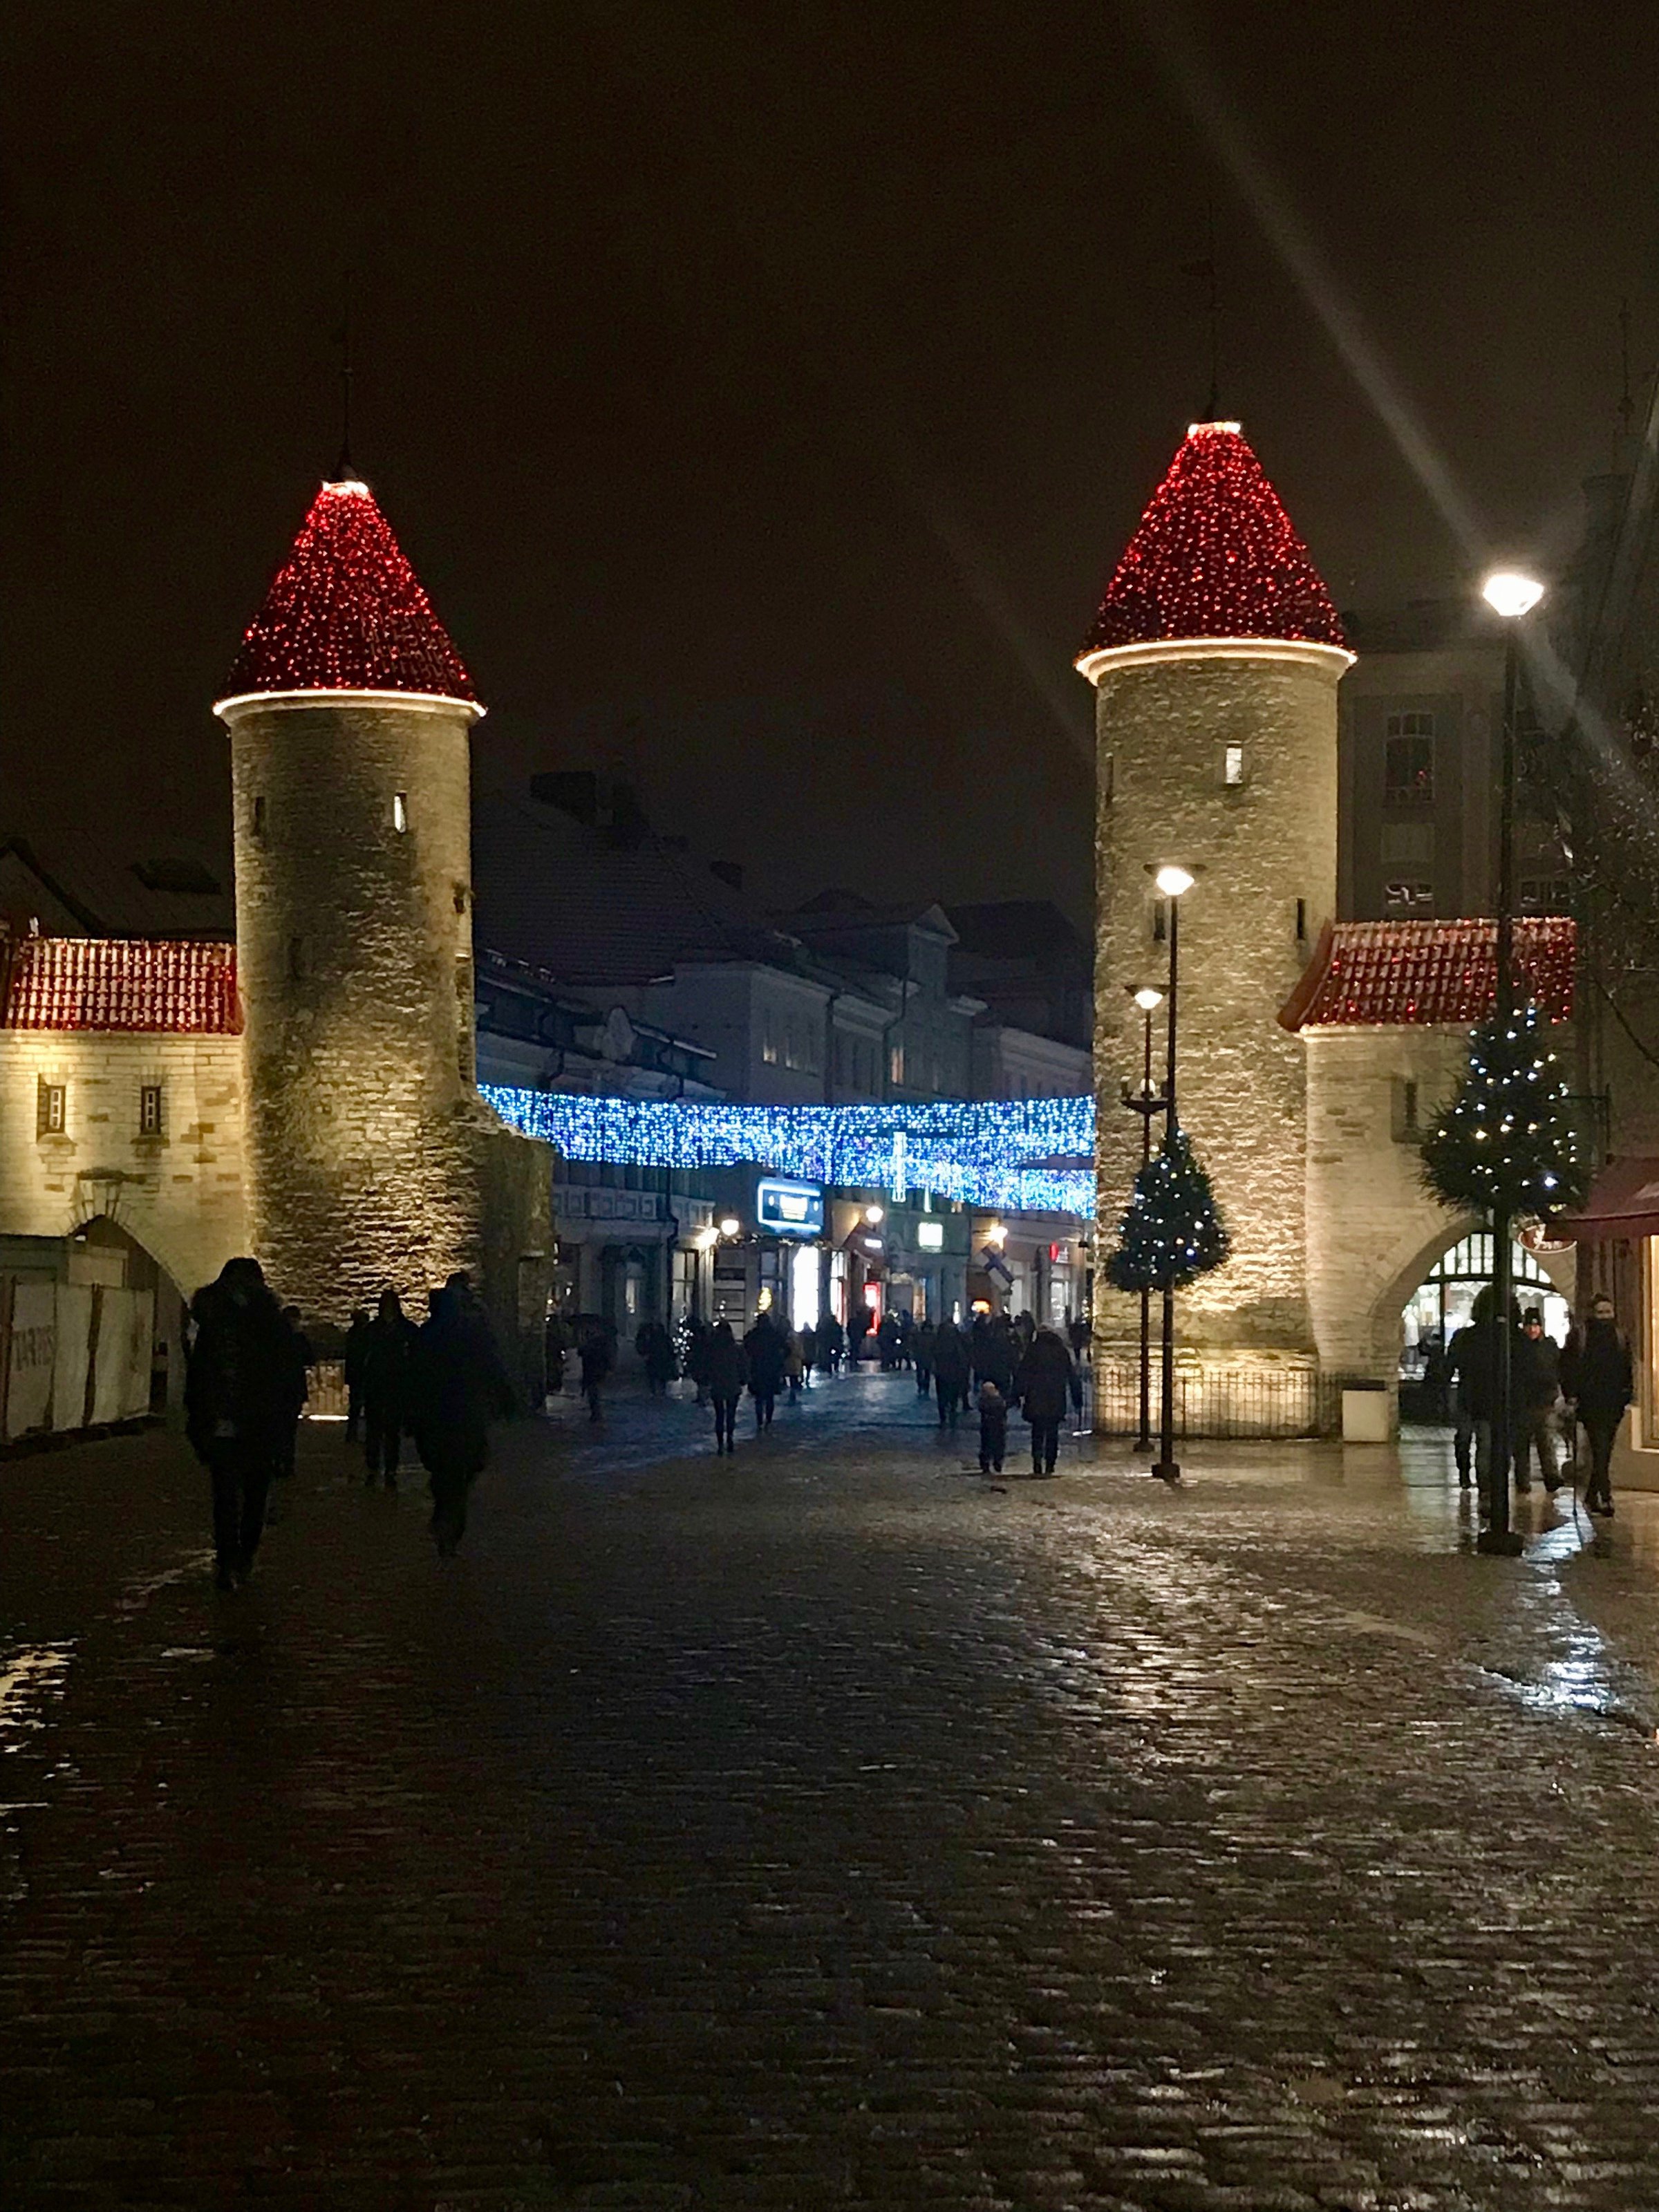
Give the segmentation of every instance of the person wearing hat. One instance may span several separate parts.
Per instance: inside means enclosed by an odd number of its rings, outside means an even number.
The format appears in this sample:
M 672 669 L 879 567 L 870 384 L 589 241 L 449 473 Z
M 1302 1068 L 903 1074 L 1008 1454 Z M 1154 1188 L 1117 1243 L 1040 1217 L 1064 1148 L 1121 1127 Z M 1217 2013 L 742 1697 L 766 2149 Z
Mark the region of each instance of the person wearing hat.
M 1541 1310 L 1534 1307 L 1524 1313 L 1521 1338 L 1515 1346 L 1512 1385 L 1516 1489 L 1529 1490 L 1531 1460 L 1534 1456 L 1545 1489 L 1553 1494 L 1561 1486 L 1556 1453 L 1555 1411 L 1560 1387 L 1559 1349 L 1545 1331 Z

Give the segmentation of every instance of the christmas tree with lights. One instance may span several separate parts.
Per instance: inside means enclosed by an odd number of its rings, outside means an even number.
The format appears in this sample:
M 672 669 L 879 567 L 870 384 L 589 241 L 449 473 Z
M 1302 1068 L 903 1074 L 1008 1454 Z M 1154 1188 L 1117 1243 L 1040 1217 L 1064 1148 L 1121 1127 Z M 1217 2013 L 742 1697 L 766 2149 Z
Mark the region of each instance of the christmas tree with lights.
M 1221 1265 L 1230 1255 L 1230 1238 L 1218 1213 L 1209 1180 L 1185 1132 L 1177 1126 L 1170 1129 L 1158 1152 L 1140 1169 L 1119 1230 L 1119 1243 L 1106 1265 L 1106 1278 L 1115 1289 L 1131 1293 L 1172 1291 Z
M 1537 1007 L 1528 1001 L 1506 1017 L 1493 1016 L 1473 1031 L 1468 1071 L 1452 1100 L 1420 1147 L 1425 1180 L 1432 1194 L 1448 1206 L 1506 1219 L 1533 1216 L 1542 1219 L 1583 1202 L 1588 1181 L 1569 1110 L 1569 1093 L 1556 1056 L 1542 1036 Z

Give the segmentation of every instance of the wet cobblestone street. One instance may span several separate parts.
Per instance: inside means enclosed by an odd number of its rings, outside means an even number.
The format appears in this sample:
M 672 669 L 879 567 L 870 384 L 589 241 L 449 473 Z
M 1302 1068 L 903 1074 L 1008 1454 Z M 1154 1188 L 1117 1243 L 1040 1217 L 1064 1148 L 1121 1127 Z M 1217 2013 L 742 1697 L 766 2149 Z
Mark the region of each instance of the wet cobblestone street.
M 1067 1444 L 1059 1480 L 983 1482 L 918 1408 L 909 1378 L 859 1377 L 821 1391 L 726 1462 L 690 1405 L 626 1399 L 598 1431 L 575 1413 L 502 1431 L 459 1559 L 434 1558 L 415 1478 L 394 1498 L 366 1490 L 337 1428 L 310 1432 L 251 1588 L 225 1599 L 208 1587 L 204 1483 L 174 1437 L 124 1438 L 0 1467 L 0 2206 L 570 2208 L 1092 2207 L 1177 2212 L 1644 2207 L 1659 2203 L 1659 2006 L 1650 1923 L 1659 1882 L 1659 1499 L 1626 1499 L 1604 1534 L 1542 1499 L 1522 1506 L 1526 1560 L 1480 1559 L 1442 1447 L 1194 1446 L 1181 1492 L 1151 1483 L 1118 1448 Z

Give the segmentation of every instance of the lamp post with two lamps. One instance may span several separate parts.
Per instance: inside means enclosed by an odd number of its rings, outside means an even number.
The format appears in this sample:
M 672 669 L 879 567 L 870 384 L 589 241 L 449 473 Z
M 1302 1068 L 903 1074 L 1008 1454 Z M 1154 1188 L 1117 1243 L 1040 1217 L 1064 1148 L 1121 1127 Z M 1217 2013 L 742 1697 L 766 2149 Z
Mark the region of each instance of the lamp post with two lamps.
M 1506 1029 L 1515 1012 L 1514 946 L 1514 824 L 1520 624 L 1544 597 L 1544 586 L 1522 572 L 1504 569 L 1488 576 L 1481 590 L 1487 605 L 1506 623 L 1506 632 L 1501 752 L 1498 872 L 1496 927 L 1494 1014 L 1500 1030 Z M 1486 1524 L 1476 1540 L 1481 1552 L 1514 1557 L 1522 1550 L 1522 1538 L 1510 1527 L 1510 1492 L 1512 1419 L 1510 1404 L 1512 1270 L 1510 1244 L 1513 1218 L 1505 1202 L 1492 1209 L 1492 1278 L 1497 1337 Z
M 1165 1100 L 1153 1088 L 1152 1066 L 1153 1013 L 1164 1001 L 1164 994 L 1154 988 L 1124 985 L 1134 1005 L 1143 1014 L 1143 1078 L 1139 1094 L 1123 1085 L 1123 1105 L 1141 1115 L 1143 1126 L 1141 1162 L 1143 1171 L 1150 1162 L 1152 1116 L 1164 1110 Z M 1139 1293 L 1139 1429 L 1135 1448 L 1143 1451 L 1151 1448 L 1150 1414 L 1150 1288 L 1143 1286 Z

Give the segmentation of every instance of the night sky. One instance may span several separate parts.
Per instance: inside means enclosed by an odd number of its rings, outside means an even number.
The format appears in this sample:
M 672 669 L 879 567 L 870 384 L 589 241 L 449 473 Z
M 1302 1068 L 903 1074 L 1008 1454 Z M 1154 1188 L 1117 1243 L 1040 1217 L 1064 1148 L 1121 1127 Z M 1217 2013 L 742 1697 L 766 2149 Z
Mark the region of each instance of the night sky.
M 4 99 L 4 827 L 87 818 L 118 842 L 221 833 L 228 811 L 224 742 L 207 708 L 338 440 L 337 346 L 343 271 L 354 269 L 358 362 L 353 449 L 491 707 L 475 752 L 481 781 L 513 783 L 539 765 L 601 765 L 633 775 L 659 826 L 746 864 L 766 896 L 789 901 L 838 881 L 875 897 L 1048 896 L 1087 912 L 1091 695 L 1069 665 L 1116 554 L 1209 383 L 1201 259 L 1213 201 L 1223 298 L 1221 400 L 1252 439 L 1342 605 L 1458 589 L 1482 541 L 1547 560 L 1571 542 L 1583 474 L 1607 465 L 1619 416 L 1620 298 L 1631 299 L 1638 376 L 1659 356 L 1654 191 L 1659 19 L 1553 4 L 1417 9 L 927 6 L 386 5 L 114 9 L 26 2 L 9 15 Z M 1447 471 L 1437 501 L 1407 454 L 1419 434 Z

